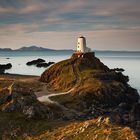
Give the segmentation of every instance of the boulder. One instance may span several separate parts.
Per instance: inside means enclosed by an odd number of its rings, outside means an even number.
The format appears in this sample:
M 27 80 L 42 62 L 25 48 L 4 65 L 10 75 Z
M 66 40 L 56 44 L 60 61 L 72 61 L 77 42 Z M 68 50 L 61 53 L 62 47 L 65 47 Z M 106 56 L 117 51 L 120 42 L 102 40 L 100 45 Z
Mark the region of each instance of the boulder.
M 37 64 L 45 62 L 45 60 L 38 58 L 40 59 L 33 60 L 26 63 L 26 65 L 30 66 L 33 65 L 37 65 Z
M 4 71 L 12 68 L 12 64 L 10 63 L 6 64 L 0 64 L 0 74 L 4 74 L 6 72 Z
M 46 106 L 40 103 L 37 104 L 29 106 L 25 106 L 23 109 L 23 114 L 24 114 L 29 118 L 39 118 L 37 117 L 41 118 L 45 118 L 52 119 L 54 117 L 53 114 L 50 109 Z
M 46 63 L 39 63 L 35 66 L 40 67 L 45 67 L 45 68 L 50 66 L 51 65 L 55 63 L 53 62 L 50 62 Z
M 0 68 L 3 69 L 7 70 L 12 68 L 12 64 L 10 63 L 6 64 L 0 64 Z
M 48 62 L 48 64 L 49 66 L 55 63 L 56 62 Z
M 39 63 L 35 66 L 42 68 L 40 67 L 45 67 L 45 68 L 49 66 L 48 63 Z

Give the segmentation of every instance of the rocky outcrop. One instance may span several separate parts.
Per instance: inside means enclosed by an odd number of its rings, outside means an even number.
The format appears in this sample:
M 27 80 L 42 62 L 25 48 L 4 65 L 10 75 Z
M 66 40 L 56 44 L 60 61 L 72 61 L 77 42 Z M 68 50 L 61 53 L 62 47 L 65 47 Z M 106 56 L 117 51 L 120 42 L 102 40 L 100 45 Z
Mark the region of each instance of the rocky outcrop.
M 73 88 L 73 89 L 69 94 L 61 96 L 53 97 L 53 99 L 68 108 L 83 112 L 87 118 L 91 117 L 91 118 L 100 116 L 104 115 L 109 117 L 112 122 L 130 126 L 133 127 L 133 122 L 135 121 L 137 127 L 135 130 L 139 128 L 139 106 L 138 102 L 140 97 L 136 89 L 132 88 L 128 83 L 129 77 L 122 74 L 123 69 L 117 68 L 113 70 L 104 65 L 99 59 L 95 57 L 94 53 L 88 53 L 84 54 L 74 53 L 70 59 L 62 61 L 54 65 L 47 70 L 41 75 L 40 80 L 47 83 L 49 89 L 59 91 L 67 91 Z
M 41 68 L 42 67 L 46 68 L 55 63 L 53 62 L 49 62 L 47 63 L 38 63 L 36 66 Z
M 107 71 L 110 69 L 105 65 L 96 57 L 95 56 L 94 52 L 89 52 L 91 53 L 84 53 L 86 54 L 80 53 L 80 54 L 78 53 L 74 53 L 71 57 L 70 61 L 75 60 L 75 62 L 80 71 L 89 70 L 87 69 L 91 70 L 89 69 L 94 70 L 92 69 L 96 70 L 100 70 Z
M 10 63 L 6 64 L 0 64 L 0 74 L 4 74 L 6 72 L 4 71 L 12 68 L 12 64 Z
M 48 83 L 48 86 L 56 90 L 66 90 L 64 91 L 71 89 L 75 84 L 80 76 L 77 75 L 79 75 L 83 72 L 89 70 L 105 71 L 109 71 L 109 68 L 102 63 L 99 59 L 94 56 L 94 53 L 88 53 L 79 57 L 79 54 L 73 54 L 71 58 L 60 62 L 54 65 L 47 70 L 41 75 L 40 80 L 40 81 Z
M 10 63 L 6 64 L 4 64 L 0 65 L 0 68 L 7 70 L 12 68 L 12 64 Z
M 37 64 L 45 62 L 45 60 L 38 58 L 40 59 L 30 61 L 25 64 L 29 66 L 33 65 L 37 65 Z
M 74 53 L 70 59 L 62 61 L 54 65 L 47 70 L 41 75 L 40 80 L 40 81 L 45 82 L 46 82 L 49 88 L 55 90 L 60 91 L 67 91 L 72 88 L 74 88 L 70 95 L 72 97 L 68 99 L 72 99 L 74 97 L 76 102 L 80 102 L 81 106 L 83 106 L 83 101 L 86 105 L 85 104 L 86 109 L 90 107 L 92 106 L 90 105 L 103 105 L 107 107 L 111 106 L 115 106 L 118 105 L 123 102 L 129 103 L 133 103 L 138 102 L 139 98 L 139 96 L 136 90 L 130 87 L 127 82 L 129 81 L 129 80 L 128 76 L 124 76 L 121 72 L 112 71 L 106 66 L 97 58 L 93 55 L 95 54 L 93 53 L 80 54 Z
M 52 112 L 49 107 L 48 107 L 42 103 L 39 102 L 36 97 L 34 93 L 30 89 L 26 88 L 16 87 L 16 86 L 12 89 L 12 93 L 10 94 L 8 89 L 4 89 L 0 91 L 0 107 L 1 111 L 6 112 L 18 112 L 22 113 L 28 118 L 51 118 L 51 120 L 54 116 L 53 110 Z
M 40 59 L 30 61 L 26 63 L 26 65 L 31 66 L 31 65 L 35 65 L 37 67 L 41 68 L 42 67 L 46 68 L 53 64 L 54 64 L 54 62 L 50 62 L 46 63 L 45 60 L 38 58 Z
M 37 133 L 37 139 L 49 138 L 52 139 L 66 139 L 64 138 L 73 139 L 100 139 L 101 136 L 104 139 L 137 139 L 135 134 L 137 134 L 137 137 L 140 136 L 140 112 L 139 95 L 136 89 L 132 88 L 128 83 L 129 77 L 122 74 L 119 69 L 112 70 L 103 64 L 99 59 L 95 57 L 94 53 L 80 54 L 74 53 L 70 59 L 62 61 L 53 65 L 41 75 L 40 80 L 42 82 L 47 82 L 43 85 L 45 85 L 44 92 L 46 89 L 46 84 L 50 93 L 52 90 L 54 94 L 57 90 L 57 96 L 53 96 L 50 98 L 51 102 L 46 105 L 38 101 L 34 93 L 30 88 L 26 88 L 27 85 L 15 84 L 11 92 L 9 92 L 7 88 L 0 90 L 0 107 L 1 111 L 6 112 L 19 112 L 23 114 L 26 118 L 41 118 L 57 119 L 56 124 L 54 125 L 58 125 L 58 120 L 65 120 L 65 122 L 69 120 L 72 124 L 67 126 L 67 125 L 53 129 L 52 127 L 50 131 L 46 130 L 41 126 L 43 129 L 40 137 Z M 58 95 L 59 91 L 71 91 L 66 94 Z M 41 123 L 39 121 L 37 125 L 37 130 Z M 44 123 L 48 123 L 45 119 Z M 29 136 L 33 136 L 34 132 L 33 134 Z M 132 131 L 135 130 L 135 133 Z M 80 120 L 84 120 L 83 122 Z

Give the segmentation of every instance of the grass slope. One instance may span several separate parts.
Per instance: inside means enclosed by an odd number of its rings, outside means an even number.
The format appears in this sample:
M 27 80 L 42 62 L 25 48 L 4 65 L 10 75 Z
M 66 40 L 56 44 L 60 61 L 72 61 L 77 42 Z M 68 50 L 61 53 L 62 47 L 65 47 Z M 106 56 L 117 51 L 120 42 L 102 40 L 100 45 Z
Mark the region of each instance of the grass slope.
M 99 118 L 86 121 L 69 121 L 55 120 L 51 121 L 46 119 L 38 120 L 26 120 L 21 114 L 17 113 L 0 113 L 0 126 L 1 124 L 0 131 L 0 139 L 11 140 L 63 140 L 61 139 L 68 140 L 90 140 L 94 139 L 99 140 L 104 140 L 108 138 L 108 140 L 115 140 L 113 139 L 120 140 L 124 140 L 129 139 L 134 140 L 136 139 L 135 135 L 131 129 L 127 127 L 122 127 L 115 125 L 111 124 L 108 119 L 108 118 L 103 119 Z
M 77 54 L 74 54 L 71 59 L 65 60 L 58 63 L 54 65 L 47 70 L 42 74 L 40 79 L 42 82 L 46 82 L 48 86 L 52 92 L 54 90 L 59 92 L 62 91 L 67 91 L 72 88 L 74 88 L 74 90 L 71 94 L 67 95 L 52 97 L 52 99 L 57 101 L 62 104 L 68 107 L 77 109 L 81 109 L 86 106 L 86 107 L 90 107 L 91 105 L 92 104 L 109 106 L 118 105 L 119 103 L 127 101 L 128 102 L 135 102 L 137 98 L 136 99 L 137 95 L 132 88 L 127 85 L 128 79 L 128 77 L 114 71 L 112 71 L 106 66 L 97 58 L 91 53 L 87 54 L 86 54 L 82 57 L 78 57 Z

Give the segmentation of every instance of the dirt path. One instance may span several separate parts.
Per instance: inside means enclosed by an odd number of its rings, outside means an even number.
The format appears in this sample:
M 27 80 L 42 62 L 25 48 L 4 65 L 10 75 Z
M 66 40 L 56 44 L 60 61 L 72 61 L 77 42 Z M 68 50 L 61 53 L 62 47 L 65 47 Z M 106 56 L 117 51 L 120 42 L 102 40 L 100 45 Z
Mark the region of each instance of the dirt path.
M 50 94 L 49 95 L 45 95 L 40 97 L 38 97 L 38 100 L 41 102 L 46 102 L 50 103 L 59 104 L 59 103 L 51 100 L 50 97 L 59 96 L 60 95 L 64 95 L 69 93 L 75 89 L 73 88 L 69 90 L 70 91 L 59 93 L 50 93 L 49 91 Z M 41 91 L 43 92 L 47 92 L 48 93 L 47 91 Z
M 62 105 L 56 101 L 51 100 L 50 98 L 56 96 L 68 94 L 74 90 L 74 88 L 70 89 L 69 91 L 60 93 L 54 93 L 47 95 L 43 95 L 45 96 L 38 97 L 38 99 L 40 102 L 44 102 L 48 104 L 54 104 L 59 107 L 64 111 L 65 111 L 65 114 L 66 112 L 68 116 L 73 116 L 74 115 L 81 116 L 82 114 L 82 113 L 73 109 L 70 109 L 66 107 L 63 105 Z

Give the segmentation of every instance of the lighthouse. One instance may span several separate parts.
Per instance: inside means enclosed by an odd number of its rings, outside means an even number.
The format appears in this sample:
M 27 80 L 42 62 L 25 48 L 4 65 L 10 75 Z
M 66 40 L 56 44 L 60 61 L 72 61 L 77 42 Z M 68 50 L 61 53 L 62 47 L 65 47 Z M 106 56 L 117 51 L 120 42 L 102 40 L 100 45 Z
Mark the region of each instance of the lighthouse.
M 91 51 L 91 49 L 86 46 L 86 38 L 82 36 L 80 37 L 78 37 L 77 42 L 77 51 L 75 52 L 80 53 L 87 53 Z

